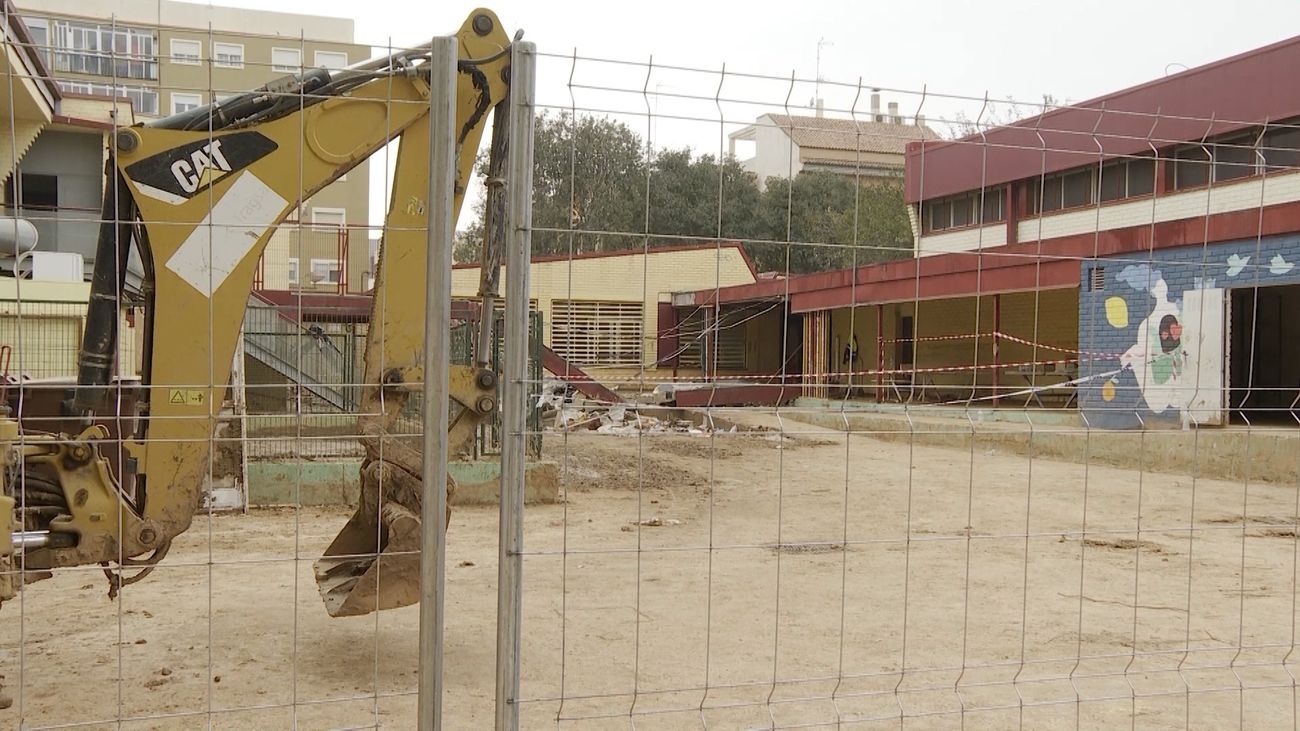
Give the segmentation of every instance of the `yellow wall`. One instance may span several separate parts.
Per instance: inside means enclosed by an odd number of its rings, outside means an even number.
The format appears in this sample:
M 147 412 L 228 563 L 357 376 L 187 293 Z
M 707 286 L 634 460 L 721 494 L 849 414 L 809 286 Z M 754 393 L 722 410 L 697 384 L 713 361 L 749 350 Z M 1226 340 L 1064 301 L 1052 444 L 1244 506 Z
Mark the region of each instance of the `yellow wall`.
M 90 287 L 89 282 L 49 282 L 0 278 L 0 345 L 12 348 L 9 365 L 10 375 L 23 374 L 31 378 L 63 378 L 75 376 Z M 140 370 L 139 343 L 143 325 L 143 317 L 136 317 L 136 327 L 130 327 L 124 309 L 119 321 L 118 355 L 120 375 L 131 377 L 138 375 Z
M 720 250 L 707 248 L 610 256 L 533 263 L 530 273 L 530 298 L 536 300 L 543 319 L 545 344 L 551 345 L 552 300 L 578 300 L 620 302 L 642 302 L 644 307 L 642 349 L 643 366 L 653 367 L 656 357 L 658 324 L 657 305 L 671 293 L 752 283 L 755 277 L 737 247 L 724 247 Z M 453 271 L 453 297 L 472 298 L 477 296 L 480 276 L 478 267 L 462 267 Z M 503 270 L 501 280 L 504 291 L 505 274 Z
M 832 373 L 878 369 L 877 306 L 883 316 L 883 339 L 896 339 L 899 318 L 913 314 L 915 338 L 981 334 L 985 337 L 916 342 L 913 361 L 916 369 L 977 365 L 990 366 L 993 361 L 991 334 L 994 330 L 994 299 L 993 295 L 842 308 L 832 311 L 831 324 Z M 1046 346 L 1078 350 L 1078 293 L 1075 288 L 1002 294 L 1000 332 Z M 1072 354 L 1002 340 L 999 345 L 999 363 L 1042 362 L 1078 357 Z M 993 384 L 993 370 L 984 366 L 972 374 L 972 370 L 928 374 L 928 379 L 938 386 L 956 387 L 974 385 L 982 388 Z M 858 338 L 859 360 L 851 366 L 843 361 L 843 352 L 851 328 Z M 1021 389 L 1029 385 L 1022 377 L 1003 371 L 999 380 L 1003 390 Z M 897 344 L 888 341 L 883 346 L 885 370 L 906 366 L 896 361 Z M 852 383 L 865 387 L 862 392 L 875 387 L 875 375 L 855 376 Z M 1065 381 L 1065 375 L 1035 376 L 1035 384 Z M 842 376 L 837 382 L 848 382 L 848 376 Z

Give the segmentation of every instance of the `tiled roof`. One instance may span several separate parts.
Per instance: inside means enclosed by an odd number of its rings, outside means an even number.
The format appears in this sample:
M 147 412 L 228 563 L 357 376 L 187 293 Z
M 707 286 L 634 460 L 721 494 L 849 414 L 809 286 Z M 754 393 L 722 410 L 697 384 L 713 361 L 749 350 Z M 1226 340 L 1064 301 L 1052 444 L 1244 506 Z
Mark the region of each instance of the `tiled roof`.
M 769 118 L 789 135 L 800 148 L 818 148 L 854 152 L 885 153 L 903 155 L 909 142 L 939 139 L 939 135 L 927 126 L 920 126 L 848 119 L 770 114 Z

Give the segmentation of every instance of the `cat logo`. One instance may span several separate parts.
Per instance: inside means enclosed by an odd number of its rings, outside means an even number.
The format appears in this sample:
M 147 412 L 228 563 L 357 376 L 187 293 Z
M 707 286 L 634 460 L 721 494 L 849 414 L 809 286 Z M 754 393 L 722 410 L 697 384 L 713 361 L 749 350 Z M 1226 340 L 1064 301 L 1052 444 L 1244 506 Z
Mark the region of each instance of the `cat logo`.
M 127 166 L 125 171 L 141 194 L 174 205 L 181 204 L 225 178 L 249 166 L 276 150 L 277 144 L 259 132 L 244 131 L 212 137 L 205 135 L 201 138 L 156 154 Z
M 191 153 L 188 159 L 182 158 L 172 163 L 171 171 L 183 191 L 192 195 L 197 191 L 201 182 L 208 186 L 221 176 L 232 171 L 231 167 L 221 150 L 222 140 L 216 139 Z

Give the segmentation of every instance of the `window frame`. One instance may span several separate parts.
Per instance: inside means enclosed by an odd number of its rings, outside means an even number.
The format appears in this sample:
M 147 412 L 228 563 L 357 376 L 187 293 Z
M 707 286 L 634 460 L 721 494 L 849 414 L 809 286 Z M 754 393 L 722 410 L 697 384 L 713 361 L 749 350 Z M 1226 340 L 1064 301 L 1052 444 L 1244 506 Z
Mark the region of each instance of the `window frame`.
M 311 206 L 311 226 L 318 228 L 325 228 L 341 230 L 347 228 L 347 209 L 340 207 L 331 207 Z M 318 220 L 318 213 L 338 214 L 339 218 L 339 223 L 327 222 Z
M 324 68 L 328 70 L 336 70 L 348 67 L 349 57 L 347 51 L 315 50 L 313 56 L 313 68 Z M 342 57 L 342 64 L 338 66 L 327 66 L 321 63 L 321 58 L 322 54 Z
M 301 48 L 279 47 L 271 47 L 271 69 L 276 72 L 298 74 L 303 72 L 303 53 Z M 297 60 L 293 65 L 288 64 L 278 63 L 276 59 L 277 52 L 294 54 Z
M 933 235 L 971 228 L 1005 223 L 1007 213 L 1005 204 L 1006 186 L 1000 185 L 963 194 L 933 199 L 922 203 L 921 223 L 923 235 Z M 947 224 L 936 228 L 935 219 L 946 219 Z M 989 218 L 990 206 L 996 210 L 996 218 Z M 957 223 L 960 211 L 964 212 L 961 216 L 963 222 Z
M 204 106 L 203 97 L 201 93 L 185 92 L 171 92 L 170 96 L 171 110 L 171 114 L 175 115 Z M 183 110 L 177 110 L 177 103 L 178 97 L 181 97 L 194 100 L 194 104 L 188 108 Z
M 316 286 L 339 285 L 343 283 L 344 273 L 343 263 L 339 259 L 333 258 L 316 258 L 309 259 L 309 272 L 312 277 L 311 284 Z M 314 279 L 318 264 L 329 264 L 327 277 L 319 282 Z M 337 279 L 328 277 L 337 271 Z
M 217 68 L 234 69 L 243 69 L 246 62 L 245 48 L 244 44 L 219 41 L 212 41 L 211 54 L 212 65 Z M 238 49 L 239 59 L 237 62 L 221 60 L 220 58 L 222 46 L 226 49 Z M 224 55 L 232 55 L 228 53 Z
M 287 257 L 287 283 L 290 285 L 298 285 L 300 281 L 300 261 L 298 257 Z
M 189 66 L 201 66 L 203 62 L 202 53 L 203 44 L 201 40 L 185 38 L 171 38 L 169 44 L 169 59 L 173 64 Z M 178 53 L 177 44 L 192 44 L 195 52 L 192 54 L 184 54 Z

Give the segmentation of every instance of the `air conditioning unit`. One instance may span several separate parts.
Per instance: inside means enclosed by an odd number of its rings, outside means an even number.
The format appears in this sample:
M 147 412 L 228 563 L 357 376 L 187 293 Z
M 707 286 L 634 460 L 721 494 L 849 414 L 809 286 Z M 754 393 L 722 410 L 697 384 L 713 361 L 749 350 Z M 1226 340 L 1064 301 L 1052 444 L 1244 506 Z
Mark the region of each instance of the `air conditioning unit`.
M 80 253 L 60 252 L 46 252 L 34 251 L 29 254 L 26 268 L 30 273 L 31 280 L 81 282 L 84 278 L 84 264 L 83 257 Z

